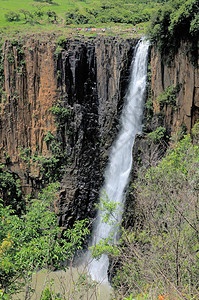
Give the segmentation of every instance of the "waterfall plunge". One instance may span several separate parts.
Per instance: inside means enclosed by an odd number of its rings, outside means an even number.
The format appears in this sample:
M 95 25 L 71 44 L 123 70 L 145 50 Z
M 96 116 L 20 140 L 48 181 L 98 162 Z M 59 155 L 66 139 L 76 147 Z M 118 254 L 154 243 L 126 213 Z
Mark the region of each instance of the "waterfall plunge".
M 144 98 L 147 75 L 147 57 L 149 45 L 148 41 L 141 40 L 138 44 L 135 50 L 135 53 L 132 64 L 131 77 L 125 104 L 121 117 L 121 128 L 117 138 L 111 150 L 109 164 L 105 173 L 105 183 L 101 192 L 100 198 L 108 201 L 112 201 L 117 204 L 117 208 L 111 220 L 107 223 L 103 223 L 103 213 L 99 211 L 94 226 L 92 246 L 96 245 L 99 241 L 112 235 L 114 242 L 116 242 L 117 230 L 118 223 L 120 224 L 122 216 L 123 206 L 125 198 L 124 192 L 128 182 L 132 164 L 132 151 L 135 135 L 141 132 L 142 126 L 142 121 Z M 108 256 L 104 254 L 99 260 L 93 259 L 89 264 L 88 270 L 93 280 L 100 282 L 108 282 L 108 277 L 107 273 L 109 262 Z

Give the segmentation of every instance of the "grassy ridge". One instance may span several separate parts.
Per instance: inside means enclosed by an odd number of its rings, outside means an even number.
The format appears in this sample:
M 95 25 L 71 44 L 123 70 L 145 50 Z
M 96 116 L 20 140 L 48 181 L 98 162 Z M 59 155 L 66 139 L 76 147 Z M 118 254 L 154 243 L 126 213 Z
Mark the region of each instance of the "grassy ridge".
M 140 0 L 111 0 L 107 1 L 93 0 L 84 0 L 80 1 L 76 0 L 55 0 L 52 4 L 45 2 L 41 2 L 29 0 L 0 0 L 0 32 L 9 32 L 13 33 L 13 31 L 26 32 L 36 32 L 48 30 L 53 31 L 76 27 L 82 26 L 85 27 L 100 27 L 102 28 L 107 26 L 111 27 L 118 26 L 122 28 L 128 28 L 142 22 L 147 22 L 152 14 L 161 6 L 161 3 L 157 3 L 156 1 Z M 5 15 L 12 12 L 18 14 L 19 20 L 15 21 L 9 21 Z M 28 11 L 29 16 L 26 18 L 21 10 Z M 55 17 L 49 17 L 49 12 L 53 12 Z

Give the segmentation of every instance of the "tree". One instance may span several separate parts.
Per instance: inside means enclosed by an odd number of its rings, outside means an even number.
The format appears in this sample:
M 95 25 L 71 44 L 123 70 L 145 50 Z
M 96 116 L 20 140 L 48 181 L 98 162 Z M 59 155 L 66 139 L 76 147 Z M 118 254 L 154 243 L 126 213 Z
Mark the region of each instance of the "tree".
M 5 165 L 1 164 L 0 165 L 0 197 L 3 201 L 3 205 L 6 206 L 10 205 L 12 209 L 14 209 L 17 214 L 20 214 L 21 212 L 24 208 L 24 204 L 25 204 L 22 197 L 21 183 L 19 178 L 18 175 L 8 170 L 6 170 Z
M 170 299 L 177 299 L 186 298 L 193 299 L 198 297 L 199 258 L 198 254 L 199 248 L 199 232 L 198 211 L 199 207 L 198 196 L 198 188 L 199 176 L 198 172 L 199 162 L 199 149 L 198 145 L 192 145 L 191 136 L 187 135 L 175 145 L 172 144 L 165 157 L 154 167 L 149 167 L 147 171 L 142 168 L 139 172 L 137 182 L 134 188 L 134 194 L 136 194 L 136 204 L 134 214 L 134 225 L 131 229 L 123 231 L 123 236 L 120 248 L 120 254 L 119 258 L 121 268 L 113 280 L 116 287 L 119 287 L 128 294 L 133 293 L 134 296 L 139 293 L 144 291 L 146 287 L 154 293 L 154 285 L 159 292 L 166 293 Z
M 89 221 L 85 220 L 75 222 L 74 227 L 70 230 L 66 230 L 63 234 L 57 223 L 57 217 L 54 211 L 53 202 L 55 200 L 59 186 L 58 184 L 51 184 L 39 195 L 38 199 L 32 200 L 28 205 L 26 213 L 20 217 L 14 214 L 14 211 L 7 207 L 0 206 L 0 220 L 1 224 L 0 231 L 0 288 L 5 293 L 12 294 L 18 292 L 25 287 L 25 299 L 30 299 L 32 277 L 33 273 L 43 268 L 58 269 L 64 269 L 63 262 L 72 257 L 77 249 L 80 249 L 83 239 L 89 232 L 86 225 Z
M 199 287 L 198 281 L 199 275 L 199 214 L 199 192 L 199 147 L 197 143 L 199 128 L 197 123 L 192 132 L 194 139 L 194 144 L 190 135 L 186 135 L 179 141 L 169 147 L 165 157 L 146 169 L 145 166 L 138 171 L 137 178 L 132 188 L 135 201 L 133 215 L 133 225 L 127 229 L 121 226 L 121 238 L 116 246 L 112 246 L 111 238 L 100 242 L 93 250 L 95 256 L 106 253 L 110 256 L 112 263 L 111 271 L 112 277 L 112 284 L 117 295 L 119 294 L 122 299 L 127 296 L 134 298 L 139 294 L 140 295 L 137 299 L 157 299 L 158 294 L 167 294 L 168 299 L 196 299 L 199 295 L 198 291 Z M 114 215 L 114 207 L 107 201 L 105 207 L 107 212 L 105 216 Z

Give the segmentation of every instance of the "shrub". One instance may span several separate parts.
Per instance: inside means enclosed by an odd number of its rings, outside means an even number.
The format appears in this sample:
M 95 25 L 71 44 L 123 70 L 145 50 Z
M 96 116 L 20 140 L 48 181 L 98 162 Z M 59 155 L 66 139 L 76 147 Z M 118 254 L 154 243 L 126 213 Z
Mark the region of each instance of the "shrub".
M 80 249 L 84 238 L 89 232 L 87 228 L 88 220 L 75 221 L 73 228 L 67 230 L 63 233 L 57 222 L 57 216 L 54 211 L 54 201 L 56 200 L 59 188 L 59 184 L 55 183 L 50 185 L 39 194 L 38 198 L 28 203 L 26 213 L 20 217 L 14 215 L 10 207 L 4 208 L 0 205 L 0 288 L 10 294 L 19 292 L 25 286 L 25 294 L 24 299 L 30 299 L 32 274 L 42 268 L 53 269 L 65 269 L 63 262 L 72 257 L 77 249 Z
M 148 134 L 148 138 L 154 142 L 155 143 L 161 142 L 160 141 L 161 139 L 165 137 L 166 132 L 166 128 L 161 126 L 159 127 L 154 131 Z
M 6 170 L 6 169 L 4 165 L 0 164 L 0 197 L 3 201 L 4 206 L 10 205 L 15 212 L 19 214 L 21 213 L 21 212 L 24 208 L 24 202 L 22 197 L 22 193 L 20 180 L 16 173 Z
M 132 293 L 134 297 L 141 291 L 153 291 L 159 293 L 149 299 L 157 299 L 158 294 L 167 294 L 168 299 L 194 299 L 198 298 L 198 252 L 199 246 L 198 233 L 199 229 L 198 224 L 198 183 L 199 151 L 198 145 L 192 145 L 191 138 L 188 134 L 180 141 L 171 147 L 168 151 L 166 156 L 154 167 L 150 167 L 146 170 L 144 167 L 139 170 L 136 184 L 134 186 L 134 194 L 136 194 L 136 202 L 134 210 L 134 225 L 131 229 L 123 231 L 123 240 L 119 247 L 121 247 L 120 266 L 121 266 L 113 280 L 118 294 L 118 288 L 125 296 Z
M 199 27 L 199 11 L 198 0 L 194 0 L 178 1 L 171 0 L 160 9 L 159 9 L 157 13 L 152 16 L 150 23 L 148 27 L 148 34 L 150 37 L 151 41 L 156 43 L 159 50 L 162 55 L 167 56 L 169 61 L 179 48 L 181 40 L 189 40 L 193 46 L 197 43 L 197 35 Z M 197 51 L 191 52 L 193 63 L 197 62 Z
M 179 92 L 181 88 L 181 84 L 177 84 L 176 86 L 169 86 L 158 96 L 157 101 L 159 102 L 160 106 L 160 108 L 163 108 L 164 105 L 169 105 L 173 107 L 174 109 L 176 106 L 176 96 Z
M 18 21 L 20 20 L 20 14 L 19 14 L 14 11 L 11 11 L 7 13 L 6 12 L 5 17 L 9 22 Z
M 62 49 L 65 45 L 66 41 L 66 37 L 62 36 L 60 36 L 59 38 L 58 36 L 57 42 L 58 46 L 62 47 Z
M 69 115 L 70 115 L 70 110 L 61 106 L 62 105 L 57 105 L 53 106 L 49 109 L 55 117 L 57 120 L 59 124 L 60 127 L 64 126 L 67 120 Z

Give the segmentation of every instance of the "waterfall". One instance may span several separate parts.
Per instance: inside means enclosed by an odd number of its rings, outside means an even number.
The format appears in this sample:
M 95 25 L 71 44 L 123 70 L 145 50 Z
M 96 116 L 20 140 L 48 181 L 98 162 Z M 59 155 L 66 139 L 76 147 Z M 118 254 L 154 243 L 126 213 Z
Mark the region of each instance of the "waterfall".
M 132 166 L 132 152 L 135 136 L 137 134 L 141 132 L 142 126 L 142 120 L 144 100 L 145 91 L 147 76 L 147 61 L 149 42 L 141 39 L 136 47 L 134 56 L 131 67 L 131 77 L 126 97 L 126 101 L 121 116 L 121 128 L 116 140 L 111 150 L 110 155 L 109 163 L 105 173 L 105 182 L 100 195 L 101 203 L 104 201 L 110 201 L 116 205 L 116 209 L 113 214 L 108 223 L 103 222 L 103 217 L 105 213 L 99 211 L 95 222 L 92 242 L 92 246 L 96 245 L 101 240 L 107 238 L 111 235 L 114 243 L 116 242 L 118 225 L 121 221 L 125 196 L 125 189 L 128 183 L 130 173 Z M 94 259 L 89 263 L 88 270 L 93 280 L 100 282 L 108 282 L 107 269 L 108 271 L 109 260 L 107 255 L 103 254 L 99 260 Z

